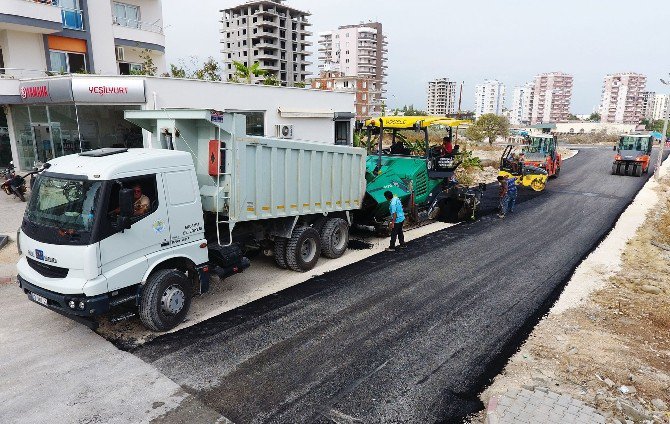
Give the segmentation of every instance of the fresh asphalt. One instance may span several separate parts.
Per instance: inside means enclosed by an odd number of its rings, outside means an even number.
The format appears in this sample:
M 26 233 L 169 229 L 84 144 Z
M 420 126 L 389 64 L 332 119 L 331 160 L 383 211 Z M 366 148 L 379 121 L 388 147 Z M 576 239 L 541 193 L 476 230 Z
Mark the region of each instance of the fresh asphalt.
M 150 363 L 194 396 L 199 406 L 222 415 L 236 423 L 265 422 L 454 422 L 483 407 L 476 397 L 518 347 L 542 315 L 546 313 L 574 269 L 608 232 L 649 176 L 610 176 L 612 153 L 611 148 L 586 149 L 565 162 L 559 178 L 550 180 L 544 193 L 523 192 L 515 212 L 502 220 L 491 213 L 472 223 L 458 225 L 413 241 L 401 252 L 379 254 L 170 335 L 162 336 L 132 352 Z M 492 213 L 497 192 L 488 190 L 484 210 Z M 170 415 L 179 417 L 178 409 Z

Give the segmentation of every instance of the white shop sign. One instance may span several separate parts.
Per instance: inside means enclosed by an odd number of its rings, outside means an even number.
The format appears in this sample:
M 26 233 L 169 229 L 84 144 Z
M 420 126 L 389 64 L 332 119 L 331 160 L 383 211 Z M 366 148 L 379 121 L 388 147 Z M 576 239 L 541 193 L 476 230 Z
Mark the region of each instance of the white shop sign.
M 72 78 L 72 90 L 74 102 L 80 103 L 102 103 L 107 104 L 118 103 L 122 104 L 133 103 L 146 103 L 144 79 L 115 78 Z

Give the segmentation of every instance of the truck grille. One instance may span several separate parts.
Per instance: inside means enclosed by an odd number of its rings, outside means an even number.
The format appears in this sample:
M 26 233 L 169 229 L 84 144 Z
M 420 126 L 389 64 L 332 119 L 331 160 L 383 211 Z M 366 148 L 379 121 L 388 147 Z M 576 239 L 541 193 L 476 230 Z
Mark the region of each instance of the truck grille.
M 26 258 L 28 263 L 30 267 L 37 271 L 40 275 L 50 278 L 65 278 L 67 275 L 69 270 L 66 268 L 62 268 L 42 263 L 32 259 Z

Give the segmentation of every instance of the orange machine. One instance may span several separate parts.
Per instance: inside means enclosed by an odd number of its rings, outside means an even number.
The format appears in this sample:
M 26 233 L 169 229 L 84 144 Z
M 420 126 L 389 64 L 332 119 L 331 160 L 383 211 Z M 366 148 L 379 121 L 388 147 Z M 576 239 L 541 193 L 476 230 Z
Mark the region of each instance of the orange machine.
M 637 134 L 621 135 L 618 145 L 613 148 L 616 152 L 612 168 L 612 175 L 633 175 L 638 177 L 648 172 L 650 165 L 650 157 L 654 139 L 652 134 Z
M 525 165 L 544 169 L 549 177 L 557 177 L 560 173 L 562 162 L 561 156 L 557 151 L 557 136 L 549 134 L 541 134 L 528 137 L 528 144 L 523 147 L 523 159 Z

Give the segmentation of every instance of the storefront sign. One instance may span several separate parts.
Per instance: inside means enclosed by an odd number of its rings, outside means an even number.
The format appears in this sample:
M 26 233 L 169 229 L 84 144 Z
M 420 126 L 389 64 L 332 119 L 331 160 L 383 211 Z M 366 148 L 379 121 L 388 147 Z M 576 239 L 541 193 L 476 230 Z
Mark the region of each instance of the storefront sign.
M 144 79 L 121 77 L 123 78 L 72 78 L 72 90 L 74 101 L 78 103 L 99 103 L 110 104 L 117 103 L 121 104 L 138 103 L 146 103 Z
M 59 103 L 73 102 L 70 79 L 58 79 L 52 79 L 34 80 L 26 82 L 21 82 L 19 86 L 19 93 L 23 104 Z
M 88 77 L 80 77 L 45 79 L 21 82 L 19 87 L 22 104 L 68 103 L 109 104 L 133 104 L 146 102 L 144 79 L 121 77 L 117 78 L 101 77 Z

